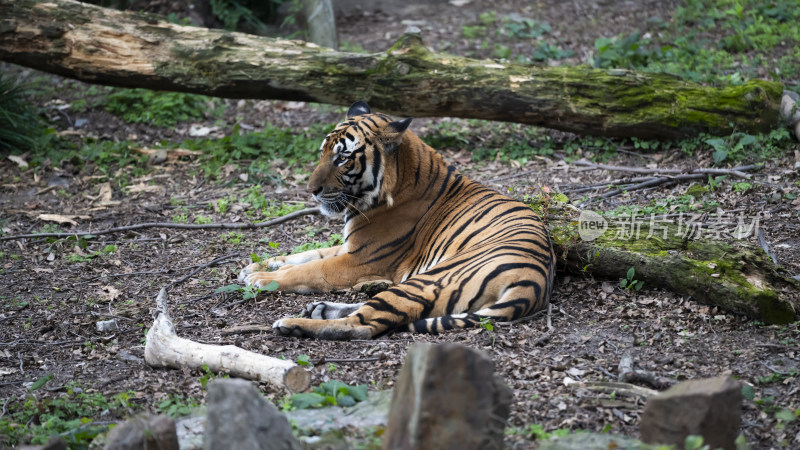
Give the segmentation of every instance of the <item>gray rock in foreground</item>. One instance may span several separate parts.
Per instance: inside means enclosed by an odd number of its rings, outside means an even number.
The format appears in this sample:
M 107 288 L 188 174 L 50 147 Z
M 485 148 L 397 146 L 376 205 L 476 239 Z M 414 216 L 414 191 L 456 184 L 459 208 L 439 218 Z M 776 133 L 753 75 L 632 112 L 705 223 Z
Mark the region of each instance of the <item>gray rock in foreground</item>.
M 704 443 L 713 448 L 736 449 L 735 441 L 738 435 L 741 422 L 742 406 L 741 384 L 730 375 L 706 379 L 685 381 L 676 385 L 664 392 L 648 399 L 641 419 L 640 430 L 642 440 L 649 443 L 674 444 L 682 448 L 688 435 L 698 435 L 704 437 Z
M 229 449 L 246 450 L 298 450 L 302 448 L 301 444 L 293 437 L 291 427 L 286 417 L 261 396 L 260 392 L 248 381 L 237 379 L 218 379 L 209 384 L 207 398 L 207 412 L 204 445 L 205 450 L 225 450 Z
M 154 416 L 145 414 L 134 417 L 115 427 L 108 434 L 104 450 L 137 450 L 144 449 L 175 450 L 179 449 L 174 420 L 164 415 Z
M 369 392 L 366 400 L 350 407 L 331 406 L 322 408 L 293 410 L 286 413 L 286 417 L 294 423 L 295 427 L 301 430 L 312 430 L 314 434 L 320 434 L 333 430 L 339 430 L 347 428 L 364 428 L 385 426 L 387 422 L 387 417 L 392 396 L 392 390 Z
M 455 344 L 442 344 L 438 345 L 418 344 L 410 349 L 394 389 L 384 441 L 384 449 L 456 449 L 461 450 L 502 448 L 505 423 L 508 417 L 512 393 L 499 377 L 494 376 L 494 367 L 490 358 L 482 352 Z
M 636 439 L 628 437 L 603 433 L 577 432 L 563 437 L 554 437 L 550 439 L 542 441 L 539 446 L 539 450 L 603 450 L 614 449 L 639 450 L 652 450 L 661 449 L 664 447 L 646 444 Z

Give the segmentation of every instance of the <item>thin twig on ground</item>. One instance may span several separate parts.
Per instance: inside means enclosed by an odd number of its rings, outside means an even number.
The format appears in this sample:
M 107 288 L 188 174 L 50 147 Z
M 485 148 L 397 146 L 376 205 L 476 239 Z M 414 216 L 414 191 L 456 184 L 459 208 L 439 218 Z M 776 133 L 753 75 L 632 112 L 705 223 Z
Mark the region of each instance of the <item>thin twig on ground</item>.
M 120 232 L 150 228 L 195 229 L 254 229 L 273 226 L 279 224 L 307 215 L 319 214 L 320 210 L 317 206 L 314 208 L 308 208 L 290 213 L 284 216 L 263 222 L 255 223 L 222 223 L 200 224 L 183 224 L 164 222 L 152 222 L 93 231 L 84 231 L 49 233 L 40 233 L 6 236 L 0 237 L 0 241 L 15 240 L 29 238 L 45 238 L 49 237 L 60 238 L 87 236 L 89 235 L 94 236 Z
M 519 323 L 528 322 L 533 320 L 547 312 L 546 310 L 540 310 L 533 314 L 509 321 L 501 322 L 496 322 L 497 325 L 505 326 L 506 325 L 511 325 Z
M 339 359 L 322 357 L 319 361 L 312 364 L 316 366 L 321 364 L 330 363 L 354 363 L 373 362 L 382 360 L 387 358 L 383 357 L 355 358 L 351 358 Z
M 207 263 L 201 265 L 191 272 L 185 276 L 177 280 L 172 281 L 164 287 L 164 290 L 167 290 L 172 287 L 185 281 L 197 273 L 201 271 L 206 268 L 210 267 L 223 261 L 234 257 L 239 256 L 239 253 L 233 253 L 215 259 Z
M 717 175 L 731 175 L 741 178 L 750 179 L 752 176 L 743 172 L 756 169 L 763 167 L 763 164 L 757 164 L 735 167 L 731 169 L 707 168 L 695 168 L 687 170 L 677 169 L 655 168 L 619 166 L 594 163 L 584 159 L 573 162 L 573 165 L 584 167 L 588 170 L 593 170 L 598 169 L 612 171 L 620 171 L 633 173 L 657 175 L 659 176 L 666 175 L 696 174 Z
M 244 325 L 242 326 L 237 326 L 225 329 L 220 332 L 220 336 L 226 336 L 234 334 L 244 334 L 266 332 L 271 333 L 275 333 L 271 326 L 263 325 Z

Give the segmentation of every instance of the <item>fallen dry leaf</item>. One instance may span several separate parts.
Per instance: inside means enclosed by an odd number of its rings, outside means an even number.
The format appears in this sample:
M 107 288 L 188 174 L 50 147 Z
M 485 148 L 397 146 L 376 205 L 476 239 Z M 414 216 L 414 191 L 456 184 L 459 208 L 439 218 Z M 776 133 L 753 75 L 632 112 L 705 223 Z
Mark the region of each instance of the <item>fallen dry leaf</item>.
M 164 190 L 163 186 L 155 185 L 150 185 L 142 183 L 136 185 L 132 185 L 125 188 L 129 193 L 134 193 L 147 192 L 149 193 L 160 192 Z
M 148 148 L 142 147 L 144 148 L 134 148 L 133 150 L 137 152 L 145 155 L 150 156 L 162 151 L 166 151 L 168 161 L 175 161 L 179 158 L 185 156 L 195 156 L 203 154 L 201 151 L 195 151 L 187 149 L 180 148 L 170 149 L 156 149 Z
M 110 182 L 100 183 L 99 188 L 100 186 L 99 194 L 96 200 L 100 202 L 107 202 L 112 200 L 113 192 Z
M 67 223 L 73 225 L 77 225 L 76 219 L 89 219 L 91 216 L 71 215 L 49 214 L 41 214 L 36 217 L 40 220 L 51 222 L 56 222 L 62 224 Z
M 111 285 L 107 285 L 100 288 L 98 292 L 99 297 L 104 300 L 109 302 L 115 300 L 120 297 L 121 293 L 118 289 Z
M 22 157 L 15 155 L 9 155 L 7 158 L 11 161 L 18 165 L 21 169 L 26 169 L 29 165 Z

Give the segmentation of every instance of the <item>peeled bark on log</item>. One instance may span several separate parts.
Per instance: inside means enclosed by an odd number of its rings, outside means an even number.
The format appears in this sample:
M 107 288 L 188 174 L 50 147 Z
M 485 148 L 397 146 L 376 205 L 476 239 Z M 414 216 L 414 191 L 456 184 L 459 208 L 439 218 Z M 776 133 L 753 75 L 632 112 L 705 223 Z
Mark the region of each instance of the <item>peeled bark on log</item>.
M 744 315 L 769 324 L 784 324 L 796 321 L 800 294 L 800 283 L 781 267 L 774 264 L 762 249 L 744 240 L 704 240 L 684 239 L 676 226 L 666 226 L 666 237 L 661 224 L 648 239 L 650 232 L 649 223 L 640 223 L 639 234 L 631 239 L 616 237 L 610 229 L 596 239 L 588 242 L 579 239 L 579 222 L 574 221 L 550 221 L 550 229 L 555 241 L 559 258 L 571 271 L 589 274 L 596 277 L 617 280 L 624 278 L 631 267 L 635 268 L 635 279 L 643 281 L 646 288 L 659 287 L 710 305 L 714 305 L 725 311 Z
M 310 372 L 292 362 L 259 354 L 231 345 L 213 345 L 197 343 L 187 339 L 178 337 L 168 313 L 166 289 L 161 289 L 156 301 L 157 305 L 156 317 L 146 336 L 145 361 L 152 367 L 189 368 L 200 369 L 204 366 L 216 373 L 223 371 L 238 377 L 265 382 L 279 388 L 285 388 L 292 392 L 302 392 L 310 386 Z
M 386 52 L 368 54 L 342 53 L 303 42 L 272 39 L 244 34 L 171 24 L 144 14 L 117 11 L 68 0 L 0 0 L 0 59 L 93 83 L 199 93 L 222 97 L 290 100 L 349 105 L 355 100 L 366 100 L 376 110 L 415 117 L 434 116 L 463 117 L 516 122 L 547 127 L 583 134 L 668 139 L 686 137 L 702 132 L 729 135 L 733 130 L 753 133 L 777 126 L 782 89 L 779 84 L 755 79 L 743 85 L 720 88 L 697 85 L 666 74 L 639 73 L 621 69 L 603 70 L 586 67 L 545 67 L 477 60 L 433 53 L 424 47 L 419 34 L 407 34 Z

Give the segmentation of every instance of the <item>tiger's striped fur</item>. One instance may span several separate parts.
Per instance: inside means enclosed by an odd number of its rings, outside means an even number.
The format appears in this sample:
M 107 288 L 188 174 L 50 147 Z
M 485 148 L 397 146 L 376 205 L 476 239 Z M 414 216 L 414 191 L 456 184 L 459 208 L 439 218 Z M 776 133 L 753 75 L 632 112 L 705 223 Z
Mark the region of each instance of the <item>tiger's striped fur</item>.
M 555 259 L 547 229 L 529 207 L 465 177 L 407 128 L 411 120 L 394 121 L 385 115 L 371 112 L 365 102 L 357 102 L 348 110 L 347 119 L 326 136 L 321 147 L 321 159 L 310 178 L 309 188 L 326 216 L 345 216 L 344 245 L 277 258 L 247 266 L 239 277 L 248 284 L 262 286 L 276 280 L 283 291 L 306 292 L 348 288 L 361 282 L 388 279 L 396 284 L 362 304 L 312 303 L 302 312 L 304 317 L 278 320 L 273 327 L 278 333 L 329 339 L 368 339 L 400 328 L 427 333 L 474 326 L 486 317 L 507 322 L 530 314 L 548 305 L 554 274 Z

